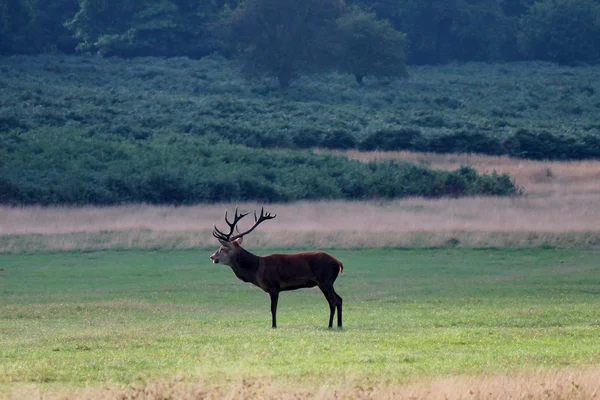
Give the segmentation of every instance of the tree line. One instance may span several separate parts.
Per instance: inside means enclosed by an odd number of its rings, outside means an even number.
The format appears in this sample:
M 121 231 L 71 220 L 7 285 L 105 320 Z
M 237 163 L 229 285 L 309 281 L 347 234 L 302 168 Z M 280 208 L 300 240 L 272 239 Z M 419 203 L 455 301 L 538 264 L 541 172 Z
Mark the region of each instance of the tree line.
M 568 64 L 597 61 L 600 57 L 600 0 L 303 0 L 151 0 L 115 2 L 108 0 L 3 0 L 0 4 L 0 54 L 61 52 L 68 53 L 83 51 L 109 56 L 133 57 L 140 56 L 183 56 L 199 58 L 217 51 L 242 60 L 246 72 L 252 75 L 269 75 L 277 77 L 282 86 L 287 86 L 296 74 L 327 68 L 335 68 L 353 73 L 359 83 L 366 75 L 399 76 L 405 75 L 404 64 L 437 64 L 455 61 L 509 61 L 535 59 Z

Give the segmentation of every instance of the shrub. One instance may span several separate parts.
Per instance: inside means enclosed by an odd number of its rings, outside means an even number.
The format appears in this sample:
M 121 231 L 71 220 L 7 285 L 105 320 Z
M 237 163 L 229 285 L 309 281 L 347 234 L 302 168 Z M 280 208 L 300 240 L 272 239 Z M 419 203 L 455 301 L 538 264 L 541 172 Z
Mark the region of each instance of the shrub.
M 475 194 L 511 194 L 505 177 L 485 177 L 472 172 L 461 187 L 448 179 L 450 173 L 394 161 L 363 163 L 342 157 L 252 149 L 246 147 L 208 141 L 194 136 L 175 135 L 138 141 L 107 141 L 102 138 L 84 138 L 76 131 L 48 128 L 42 132 L 13 134 L 20 138 L 19 146 L 11 150 L 0 146 L 0 202 L 4 204 L 64 204 L 79 205 L 90 204 L 107 205 L 127 203 L 176 204 L 230 201 L 293 201 L 305 199 L 369 199 L 417 196 L 435 197 L 449 195 L 459 196 Z
M 532 132 L 526 129 L 519 129 L 510 139 L 513 144 L 511 148 L 511 155 L 518 157 L 533 159 L 552 159 L 559 160 L 578 159 L 583 157 L 584 153 L 584 147 L 578 144 L 575 138 L 554 135 L 546 131 Z
M 356 147 L 356 141 L 353 135 L 343 130 L 332 130 L 334 131 L 327 132 L 324 137 L 321 144 L 323 147 L 331 149 L 350 149 Z
M 317 129 L 311 128 L 303 128 L 293 133 L 292 141 L 297 148 L 310 148 L 319 146 L 322 142 L 322 138 L 324 135 L 322 131 Z
M 409 128 L 402 128 L 398 129 L 393 129 L 381 130 L 374 132 L 365 138 L 359 145 L 359 149 L 364 150 L 381 150 L 390 151 L 411 149 L 414 145 L 415 142 L 419 141 L 422 137 L 421 131 L 419 129 Z
M 497 155 L 502 154 L 503 150 L 499 142 L 494 138 L 488 135 L 478 132 L 460 131 L 453 133 L 434 137 L 430 139 L 427 146 L 430 151 L 441 153 L 475 153 Z

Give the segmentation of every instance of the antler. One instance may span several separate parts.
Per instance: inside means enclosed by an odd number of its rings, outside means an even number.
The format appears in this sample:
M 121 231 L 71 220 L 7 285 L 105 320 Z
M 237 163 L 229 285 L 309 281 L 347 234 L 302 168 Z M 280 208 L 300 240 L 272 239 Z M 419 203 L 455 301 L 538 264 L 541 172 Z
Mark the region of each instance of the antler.
M 225 220 L 227 224 L 228 224 L 230 228 L 230 233 L 226 234 L 221 231 L 214 224 L 213 236 L 218 239 L 227 241 L 231 241 L 235 240 L 238 236 L 237 236 L 232 239 L 230 239 L 237 224 L 242 218 L 249 214 L 249 212 L 238 214 L 238 207 L 236 206 L 234 218 L 233 222 L 229 222 L 227 215 L 227 209 L 225 215 Z
M 248 230 L 242 233 L 238 233 L 238 234 L 231 237 L 230 241 L 236 240 L 237 239 L 249 233 L 255 229 L 259 224 L 267 220 L 269 220 L 274 218 L 278 215 L 271 215 L 268 211 L 265 215 L 264 211 L 264 207 L 261 207 L 260 217 L 257 217 L 256 212 L 255 210 L 254 213 L 255 224 Z

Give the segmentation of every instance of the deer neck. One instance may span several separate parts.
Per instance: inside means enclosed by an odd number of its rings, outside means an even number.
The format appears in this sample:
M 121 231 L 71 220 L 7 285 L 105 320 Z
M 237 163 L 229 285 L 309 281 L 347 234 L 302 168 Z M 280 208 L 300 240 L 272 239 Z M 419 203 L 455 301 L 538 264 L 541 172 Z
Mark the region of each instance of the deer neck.
M 259 265 L 260 261 L 260 257 L 253 254 L 240 247 L 239 251 L 236 255 L 232 262 L 231 267 L 236 276 L 240 279 L 246 282 L 257 283 L 256 279 L 256 275 Z

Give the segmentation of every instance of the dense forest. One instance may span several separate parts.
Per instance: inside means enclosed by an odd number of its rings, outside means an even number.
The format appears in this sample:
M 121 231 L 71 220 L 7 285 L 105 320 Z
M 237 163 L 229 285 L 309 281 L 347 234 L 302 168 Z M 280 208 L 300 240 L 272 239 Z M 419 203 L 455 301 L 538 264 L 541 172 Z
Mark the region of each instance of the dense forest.
M 118 204 L 136 202 L 171 204 L 238 200 L 289 201 L 308 199 L 388 199 L 409 196 L 517 195 L 523 192 L 507 175 L 481 175 L 467 166 L 449 173 L 397 162 L 362 162 L 310 153 L 312 148 L 482 153 L 526 158 L 570 160 L 600 157 L 600 128 L 596 116 L 600 107 L 600 77 L 595 63 L 600 57 L 600 0 L 353 0 L 243 0 L 153 0 L 112 2 L 108 0 L 0 0 L 0 204 Z
M 404 36 L 406 43 L 406 63 L 411 64 L 437 64 L 452 61 L 508 61 L 537 59 L 567 64 L 596 61 L 600 55 L 600 0 L 346 0 L 308 1 L 278 0 L 248 0 L 239 5 L 237 0 L 152 0 L 115 2 L 107 0 L 1 0 L 0 5 L 0 54 L 90 51 L 127 57 L 142 56 L 184 56 L 198 58 L 222 48 L 223 32 L 230 31 L 237 45 L 261 35 L 264 27 L 252 20 L 259 12 L 267 25 L 270 18 L 289 29 L 304 24 L 300 33 L 322 31 L 333 41 L 332 29 L 344 37 L 389 37 L 389 31 L 379 23 L 368 18 L 373 12 L 379 21 L 384 21 Z M 314 41 L 309 44 L 314 48 L 319 45 Z M 388 53 L 389 49 L 376 49 Z M 349 47 L 361 45 L 354 42 Z

